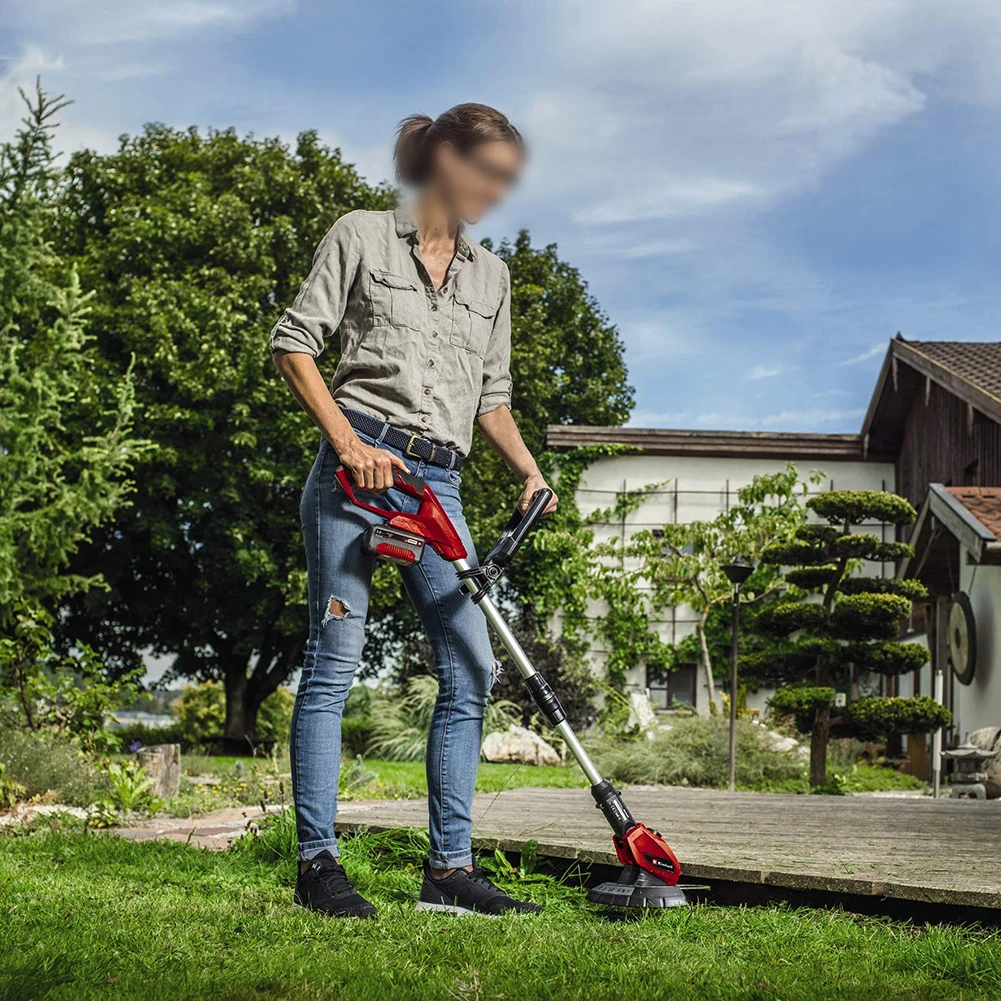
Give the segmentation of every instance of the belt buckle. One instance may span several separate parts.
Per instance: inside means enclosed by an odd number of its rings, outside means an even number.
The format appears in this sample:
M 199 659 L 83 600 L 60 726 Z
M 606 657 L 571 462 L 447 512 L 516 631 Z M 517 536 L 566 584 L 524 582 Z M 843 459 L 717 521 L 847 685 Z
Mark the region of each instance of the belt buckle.
M 415 441 L 419 440 L 419 436 L 412 433 L 404 450 L 405 454 L 419 460 L 423 460 L 423 456 L 420 455 L 412 450 L 412 446 Z

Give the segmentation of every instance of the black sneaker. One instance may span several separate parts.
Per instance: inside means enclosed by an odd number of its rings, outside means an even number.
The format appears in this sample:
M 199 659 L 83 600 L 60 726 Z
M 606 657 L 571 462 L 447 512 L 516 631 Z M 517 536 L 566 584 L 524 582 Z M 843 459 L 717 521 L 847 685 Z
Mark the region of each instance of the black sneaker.
M 323 851 L 313 858 L 309 867 L 298 875 L 294 899 L 294 905 L 331 916 L 342 917 L 374 918 L 378 915 L 376 908 L 353 889 L 341 864 L 327 851 Z
M 424 878 L 417 910 L 434 911 L 456 914 L 476 913 L 493 916 L 512 911 L 527 913 L 537 913 L 542 909 L 533 903 L 516 900 L 508 896 L 492 883 L 480 867 L 474 866 L 472 873 L 458 868 L 450 876 L 440 879 L 432 878 L 429 864 L 425 861 Z

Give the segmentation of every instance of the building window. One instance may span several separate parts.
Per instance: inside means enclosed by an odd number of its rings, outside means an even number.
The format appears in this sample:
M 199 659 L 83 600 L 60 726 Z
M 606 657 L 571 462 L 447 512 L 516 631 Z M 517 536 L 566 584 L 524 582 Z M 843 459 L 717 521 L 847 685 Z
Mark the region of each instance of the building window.
M 697 670 L 696 665 L 680 665 L 674 670 L 660 673 L 648 672 L 647 685 L 652 705 L 658 709 L 669 709 L 687 707 L 694 708 L 696 704 L 696 688 Z

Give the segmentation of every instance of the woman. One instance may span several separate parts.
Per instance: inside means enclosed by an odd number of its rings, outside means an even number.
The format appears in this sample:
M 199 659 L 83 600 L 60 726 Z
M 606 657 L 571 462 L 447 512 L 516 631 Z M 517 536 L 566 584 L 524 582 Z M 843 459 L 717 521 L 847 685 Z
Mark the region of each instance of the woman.
M 396 176 L 416 193 L 412 203 L 393 212 L 354 211 L 338 220 L 321 243 L 293 306 L 284 312 L 270 335 L 275 364 L 297 399 L 322 432 L 320 448 L 305 487 L 301 507 L 308 571 L 310 632 L 292 723 L 291 752 L 300 864 L 295 903 L 330 915 L 375 917 L 375 908 L 352 888 L 339 862 L 335 826 L 343 708 L 362 650 L 374 559 L 362 549 L 362 535 L 377 518 L 352 505 L 335 486 L 334 471 L 343 464 L 359 489 L 385 494 L 384 503 L 397 508 L 409 501 L 392 488 L 395 467 L 428 480 L 473 553 L 459 495 L 460 470 L 471 443 L 474 422 L 523 485 L 522 509 L 546 483 L 519 433 L 510 410 L 510 278 L 504 262 L 469 238 L 463 224 L 475 223 L 508 192 L 523 163 L 522 137 L 504 115 L 484 105 L 462 104 L 436 118 L 413 116 L 400 123 L 395 149 Z M 405 587 L 431 641 L 439 687 L 427 750 L 430 850 L 418 908 L 455 912 L 539 909 L 501 893 L 475 865 L 471 849 L 471 807 L 480 750 L 484 709 L 493 680 L 494 662 L 484 618 L 460 586 L 451 565 L 427 550 L 421 564 L 402 570 Z M 314 362 L 333 332 L 339 331 L 341 358 L 328 391 Z

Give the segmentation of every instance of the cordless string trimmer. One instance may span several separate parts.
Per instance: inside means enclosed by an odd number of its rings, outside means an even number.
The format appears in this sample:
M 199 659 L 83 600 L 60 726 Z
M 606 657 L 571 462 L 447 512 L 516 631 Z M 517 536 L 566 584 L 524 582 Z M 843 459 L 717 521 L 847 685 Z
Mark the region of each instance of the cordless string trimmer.
M 340 467 L 335 476 L 353 504 L 384 519 L 386 523 L 369 528 L 364 539 L 365 549 L 376 557 L 407 567 L 421 561 L 426 544 L 452 565 L 519 670 L 539 710 L 564 741 L 590 783 L 592 796 L 614 833 L 613 842 L 623 870 L 617 882 L 605 882 L 591 889 L 587 898 L 595 903 L 625 907 L 670 907 L 686 905 L 686 897 L 678 885 L 681 873 L 677 857 L 660 834 L 635 821 L 612 782 L 603 778 L 576 735 L 556 694 L 534 667 L 488 594 L 500 578 L 552 497 L 552 490 L 539 490 L 525 514 L 515 511 L 494 547 L 478 567 L 470 567 L 462 540 L 431 487 L 418 477 L 394 470 L 395 488 L 420 501 L 416 512 L 407 514 L 360 501 L 346 471 Z

